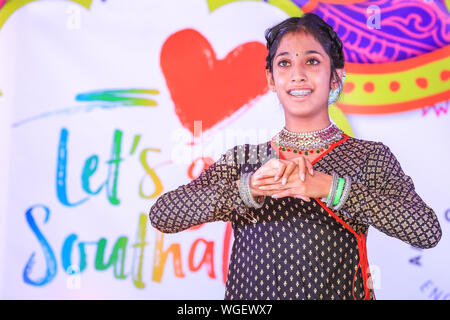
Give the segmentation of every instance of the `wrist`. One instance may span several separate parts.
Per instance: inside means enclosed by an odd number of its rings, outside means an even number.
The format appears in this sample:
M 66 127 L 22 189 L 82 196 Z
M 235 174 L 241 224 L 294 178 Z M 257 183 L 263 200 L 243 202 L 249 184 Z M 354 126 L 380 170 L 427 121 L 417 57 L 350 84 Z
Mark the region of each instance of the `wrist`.
M 329 175 L 327 174 L 324 179 L 324 182 L 321 195 L 320 199 L 321 198 L 328 198 L 331 189 L 332 183 L 332 175 Z
M 251 194 L 254 199 L 259 202 L 258 200 L 262 195 L 260 194 L 260 190 L 256 188 L 255 189 L 253 185 L 254 179 L 253 174 L 251 174 L 250 177 L 249 181 L 250 191 Z
M 246 205 L 250 207 L 261 208 L 263 204 L 264 200 L 264 198 L 258 197 L 258 194 L 255 194 L 255 189 L 254 191 L 251 187 L 251 182 L 252 173 L 243 173 L 239 181 L 239 192 L 241 196 L 242 199 Z
M 256 199 L 259 195 L 257 194 L 257 190 L 255 190 L 252 186 L 251 181 L 250 183 L 250 192 L 252 196 L 256 201 L 258 199 Z M 237 186 L 238 190 L 240 190 L 240 179 L 236 180 L 235 181 L 235 182 Z

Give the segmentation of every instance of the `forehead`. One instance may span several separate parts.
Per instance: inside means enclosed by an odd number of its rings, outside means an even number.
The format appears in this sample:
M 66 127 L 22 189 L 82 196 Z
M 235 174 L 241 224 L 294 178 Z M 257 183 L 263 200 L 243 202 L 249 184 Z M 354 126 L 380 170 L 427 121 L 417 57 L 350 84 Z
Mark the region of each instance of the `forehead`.
M 281 40 L 278 48 L 277 53 L 286 51 L 290 54 L 294 54 L 297 53 L 302 55 L 311 50 L 318 51 L 324 55 L 326 54 L 321 44 L 312 35 L 302 32 L 291 32 L 284 35 Z

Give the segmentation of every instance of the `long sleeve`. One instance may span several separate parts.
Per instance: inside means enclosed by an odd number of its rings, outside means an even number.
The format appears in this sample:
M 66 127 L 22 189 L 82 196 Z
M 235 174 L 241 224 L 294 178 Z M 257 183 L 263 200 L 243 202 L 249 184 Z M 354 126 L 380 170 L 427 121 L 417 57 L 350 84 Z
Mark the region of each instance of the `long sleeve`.
M 368 156 L 367 161 L 363 170 L 364 183 L 352 183 L 349 197 L 344 205 L 338 212 L 361 223 L 373 226 L 382 232 L 390 236 L 395 237 L 415 247 L 422 248 L 431 248 L 437 245 L 442 235 L 442 231 L 436 215 L 432 209 L 428 207 L 416 192 L 411 178 L 404 173 L 398 161 L 387 146 L 378 142 L 373 145 L 373 149 Z
M 249 214 L 249 209 L 242 201 L 236 181 L 240 179 L 240 165 L 236 159 L 237 152 L 240 150 L 241 146 L 235 146 L 221 155 L 220 159 L 202 172 L 198 177 L 187 184 L 181 186 L 160 196 L 150 209 L 149 216 L 152 226 L 165 233 L 176 233 L 191 227 L 197 225 L 207 222 L 220 221 L 231 221 L 233 213 L 245 216 Z

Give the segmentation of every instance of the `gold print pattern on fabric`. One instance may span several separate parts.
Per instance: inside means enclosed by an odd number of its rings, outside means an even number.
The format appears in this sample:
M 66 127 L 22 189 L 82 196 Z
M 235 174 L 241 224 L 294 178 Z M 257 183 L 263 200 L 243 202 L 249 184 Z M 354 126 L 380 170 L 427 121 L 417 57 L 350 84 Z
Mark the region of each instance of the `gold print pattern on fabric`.
M 254 172 L 271 158 L 278 157 L 268 141 L 257 145 L 246 144 L 236 146 L 228 150 L 215 163 L 205 170 L 194 180 L 160 196 L 150 209 L 149 215 L 152 225 L 160 231 L 168 233 L 178 232 L 199 224 L 221 220 L 233 223 L 234 240 L 226 285 L 225 299 L 353 299 L 353 293 L 358 300 L 365 296 L 361 267 L 357 272 L 354 285 L 354 276 L 360 261 L 358 246 L 355 236 L 325 210 L 313 199 L 309 202 L 291 197 L 276 199 L 266 197 L 263 207 L 258 209 L 246 207 L 240 197 L 236 182 L 244 172 Z M 314 169 L 330 174 L 335 170 L 340 176 L 349 175 L 353 182 L 349 198 L 343 207 L 336 213 L 340 219 L 358 233 L 366 234 L 371 225 L 388 235 L 420 248 L 429 248 L 435 246 L 441 237 L 441 229 L 435 214 L 416 193 L 411 178 L 404 174 L 398 162 L 387 146 L 379 142 L 367 141 L 350 137 L 314 164 Z M 250 222 L 254 216 L 257 223 Z M 371 290 L 370 298 L 375 298 Z

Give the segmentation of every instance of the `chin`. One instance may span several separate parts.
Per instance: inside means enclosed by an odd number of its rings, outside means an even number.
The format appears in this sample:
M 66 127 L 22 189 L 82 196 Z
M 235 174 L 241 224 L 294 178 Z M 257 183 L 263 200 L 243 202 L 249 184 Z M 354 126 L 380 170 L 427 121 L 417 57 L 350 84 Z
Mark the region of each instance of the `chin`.
M 291 106 L 284 110 L 286 111 L 293 116 L 304 117 L 310 117 L 319 111 L 317 108 L 312 108 L 311 106 L 307 107 L 309 106 L 296 105 L 298 106 Z

